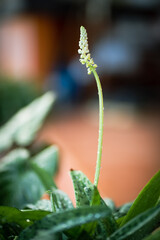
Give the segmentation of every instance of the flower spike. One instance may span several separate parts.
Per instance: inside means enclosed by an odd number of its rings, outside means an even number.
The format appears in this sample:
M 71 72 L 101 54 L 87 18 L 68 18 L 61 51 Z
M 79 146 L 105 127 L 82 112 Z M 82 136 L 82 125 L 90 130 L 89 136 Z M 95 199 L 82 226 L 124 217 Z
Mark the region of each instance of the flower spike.
M 97 84 L 99 99 L 99 133 L 98 144 L 97 159 L 95 175 L 94 184 L 97 188 L 99 179 L 101 164 L 102 151 L 103 133 L 103 125 L 104 111 L 103 98 L 103 94 L 100 80 L 98 75 L 96 71 L 97 65 L 96 65 L 91 57 L 88 47 L 88 39 L 86 30 L 82 25 L 80 28 L 80 39 L 79 44 L 80 50 L 79 48 L 78 52 L 80 55 L 80 62 L 83 64 L 85 64 L 87 69 L 88 73 L 89 74 L 93 73 L 94 76 Z
M 80 50 L 79 48 L 78 52 L 80 55 L 80 62 L 83 64 L 85 64 L 89 75 L 90 73 L 91 75 L 92 70 L 97 68 L 97 64 L 95 64 L 89 52 L 88 45 L 88 39 L 86 30 L 82 25 L 80 28 L 80 39 L 79 44 Z

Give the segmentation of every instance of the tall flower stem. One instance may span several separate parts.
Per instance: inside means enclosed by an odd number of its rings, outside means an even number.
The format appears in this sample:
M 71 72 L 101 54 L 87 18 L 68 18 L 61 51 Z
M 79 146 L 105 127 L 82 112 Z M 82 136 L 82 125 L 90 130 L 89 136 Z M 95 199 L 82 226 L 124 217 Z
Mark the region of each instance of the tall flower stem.
M 99 102 L 99 133 L 98 144 L 97 157 L 96 168 L 94 181 L 94 185 L 97 186 L 98 184 L 100 172 L 101 164 L 102 152 L 103 136 L 103 127 L 104 111 L 103 98 L 103 94 L 100 80 L 98 75 L 95 69 L 93 67 L 92 71 L 96 80 L 98 90 Z
M 93 74 L 96 80 L 98 90 L 99 100 L 99 133 L 98 144 L 97 159 L 95 175 L 94 184 L 97 188 L 99 179 L 101 164 L 102 150 L 103 132 L 103 121 L 104 115 L 103 96 L 102 89 L 99 77 L 96 71 L 97 66 L 98 65 L 94 63 L 93 58 L 91 58 L 91 55 L 88 48 L 88 39 L 86 30 L 82 25 L 80 28 L 80 35 L 79 48 L 78 52 L 80 55 L 80 61 L 81 63 L 86 65 L 87 70 L 88 74 L 94 73 Z

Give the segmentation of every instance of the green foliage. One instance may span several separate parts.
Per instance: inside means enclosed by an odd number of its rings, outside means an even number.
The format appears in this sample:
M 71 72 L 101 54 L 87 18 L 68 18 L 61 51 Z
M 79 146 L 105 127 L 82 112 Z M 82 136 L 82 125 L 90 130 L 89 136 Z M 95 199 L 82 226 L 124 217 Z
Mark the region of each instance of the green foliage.
M 94 186 L 93 185 L 87 177 L 80 171 L 75 171 L 71 170 L 70 173 L 72 180 L 74 188 L 75 197 L 76 201 L 76 206 L 79 207 L 85 206 L 89 206 L 92 198 Z
M 55 190 L 49 191 L 50 195 L 51 202 L 52 206 L 52 210 L 53 212 L 57 212 L 72 208 L 73 208 L 73 205 L 67 194 L 62 191 L 58 189 L 53 189 Z
M 30 145 L 29 149 L 22 148 L 18 146 L 26 146 L 30 144 L 34 141 L 37 132 L 41 126 L 51 107 L 55 97 L 51 93 L 47 93 L 27 106 L 21 110 L 7 123 L 0 129 L 0 150 L 3 157 L 0 162 L 0 204 L 4 206 L 0 206 L 0 239 L 15 239 L 23 229 L 31 225 L 36 221 L 41 219 L 52 211 L 51 202 L 46 200 L 39 200 L 45 191 L 55 186 L 53 178 L 57 170 L 58 162 L 58 148 L 55 146 L 46 147 L 42 149 L 42 144 L 38 144 L 40 152 L 35 151 L 34 146 Z M 18 147 L 8 152 L 14 143 Z M 24 208 L 26 210 L 19 210 L 13 207 Z
M 16 79 L 7 79 L 1 76 L 0 77 L 0 125 L 4 124 L 7 121 L 20 109 L 28 104 L 41 94 L 39 92 L 36 88 L 34 84 L 28 81 L 23 81 L 25 80 L 19 81 L 14 80 Z
M 76 209 L 67 195 L 63 192 L 54 186 L 53 177 L 57 169 L 58 157 L 58 149 L 55 145 L 44 149 L 32 157 L 29 150 L 22 148 L 16 149 L 7 154 L 0 162 L 0 201 L 1 205 L 9 205 L 25 209 L 21 210 L 13 207 L 5 206 L 0 206 L 0 239 L 29 240 L 53 240 L 72 240 L 76 239 L 97 240 L 140 240 L 145 238 L 149 240 L 159 239 L 159 230 L 155 231 L 160 226 L 160 203 L 159 205 L 160 192 L 159 188 L 160 184 L 160 173 L 158 172 L 143 189 L 133 204 L 129 203 L 117 208 L 112 200 L 108 199 L 104 201 L 101 197 L 97 188 L 81 171 L 71 171 L 70 173 L 73 183 L 75 193 L 76 205 Z M 43 193 L 50 188 L 50 200 L 39 200 Z
M 105 203 L 101 197 L 97 189 L 89 180 L 81 171 L 73 171 L 73 169 L 70 173 L 73 183 L 74 187 L 76 202 L 76 206 L 78 207 L 87 206 L 91 206 L 95 205 L 100 206 L 100 205 L 105 206 L 110 212 L 111 210 Z M 93 223 L 91 227 L 89 228 L 93 228 L 90 231 L 91 233 L 94 228 L 95 232 L 97 228 L 102 228 L 102 224 L 103 226 L 103 233 L 105 230 L 105 235 L 108 235 L 115 231 L 117 229 L 117 225 L 115 221 L 113 216 L 111 215 L 109 218 L 100 223 L 99 224 L 99 225 Z
M 24 229 L 25 228 L 33 224 L 35 221 L 39 220 L 51 212 L 47 211 L 41 210 L 19 210 L 15 208 L 6 206 L 0 206 L 0 225 L 9 224 L 13 223 L 18 225 L 19 226 Z
M 18 225 L 14 223 L 5 223 L 7 224 L 0 225 L 0 240 L 4 240 L 11 239 L 9 240 L 15 239 L 14 237 L 18 235 L 19 235 L 22 230 L 22 228 Z
M 52 208 L 51 201 L 46 199 L 42 199 L 38 201 L 34 204 L 29 204 L 25 205 L 24 209 L 40 210 L 48 211 L 52 212 Z
M 142 237 L 144 237 L 153 231 L 159 225 L 160 221 L 160 206 L 156 206 L 156 207 L 150 209 L 138 215 L 121 227 L 114 233 L 111 235 L 109 239 L 112 240 L 128 240 L 126 239 L 135 240 L 133 239 L 140 240 L 144 238 Z
M 58 169 L 58 164 L 59 152 L 58 147 L 54 145 L 54 146 L 49 147 L 45 149 L 35 156 L 34 155 L 33 161 L 35 164 L 39 166 L 39 168 L 43 168 L 51 177 L 55 175 Z
M 53 183 L 53 176 L 55 173 L 55 168 L 57 168 L 57 164 L 58 150 L 56 146 L 52 146 L 45 149 L 37 155 L 31 158 L 29 152 L 25 149 L 17 149 L 12 151 L 6 156 L 1 160 L 0 165 L 0 204 L 22 208 L 25 204 L 30 203 L 34 203 L 40 199 L 45 191 L 56 185 Z
M 0 152 L 7 150 L 11 148 L 13 144 L 15 144 L 22 147 L 27 146 L 32 143 L 38 130 L 39 130 L 43 123 L 46 116 L 51 108 L 52 105 L 55 98 L 55 96 L 51 93 L 49 92 L 38 98 L 31 103 L 26 107 L 22 109 L 7 122 L 0 130 Z
M 31 204 L 28 205 L 29 210 L 19 210 L 15 208 L 4 206 L 0 207 L 0 236 L 2 240 L 9 236 L 15 237 L 17 236 L 16 240 L 34 240 L 43 239 L 47 240 L 56 239 L 72 240 L 76 239 L 105 240 L 141 240 L 145 238 L 145 240 L 159 240 L 160 211 L 160 206 L 155 200 L 153 206 L 139 214 L 138 214 L 121 226 L 116 224 L 114 219 L 115 215 L 117 220 L 121 219 L 122 215 L 126 217 L 132 207 L 131 203 L 122 206 L 118 208 L 108 207 L 102 199 L 96 187 L 90 183 L 90 182 L 84 174 L 78 171 L 72 171 L 75 186 L 79 185 L 80 193 L 76 195 L 82 204 L 75 208 L 74 208 L 70 200 L 66 194 L 57 189 L 50 190 L 51 201 L 47 200 L 40 200 L 35 205 Z M 84 182 L 87 183 L 87 190 L 89 197 L 81 193 Z M 150 181 L 144 189 L 147 187 L 152 188 L 155 183 L 154 181 Z M 88 199 L 88 206 L 85 201 L 82 201 L 83 196 Z M 88 189 L 91 186 L 92 194 Z M 157 174 L 152 178 L 153 179 L 157 178 Z M 79 175 L 79 180 L 75 177 Z M 9 229 L 8 233 L 5 229 Z
M 73 228 L 77 226 L 81 226 L 83 224 L 90 222 L 96 221 L 104 218 L 111 214 L 111 212 L 103 206 L 93 206 L 91 207 L 86 207 L 74 209 L 64 210 L 63 212 L 53 213 L 48 215 L 41 220 L 36 222 L 31 226 L 27 228 L 22 232 L 21 233 L 17 239 L 20 240 L 24 240 L 31 239 L 29 240 L 35 239 L 39 239 L 43 234 L 43 237 L 47 237 L 49 235 L 53 235 L 59 232 L 62 232 Z M 77 236 L 77 231 L 75 231 L 74 236 Z

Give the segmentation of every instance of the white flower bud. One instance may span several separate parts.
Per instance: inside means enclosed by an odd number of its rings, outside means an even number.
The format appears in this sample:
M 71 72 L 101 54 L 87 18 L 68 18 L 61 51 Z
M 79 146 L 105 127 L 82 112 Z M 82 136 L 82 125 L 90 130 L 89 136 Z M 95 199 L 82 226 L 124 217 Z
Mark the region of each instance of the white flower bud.
M 88 42 L 87 38 L 88 40 L 86 29 L 82 26 L 81 25 L 80 32 L 80 39 L 79 44 L 80 50 L 79 48 L 78 52 L 80 55 L 80 61 L 82 64 L 86 64 L 87 70 L 89 75 L 90 73 L 91 75 L 92 70 L 97 68 L 97 65 L 96 65 L 91 57 L 91 56 L 89 52 L 88 46 Z

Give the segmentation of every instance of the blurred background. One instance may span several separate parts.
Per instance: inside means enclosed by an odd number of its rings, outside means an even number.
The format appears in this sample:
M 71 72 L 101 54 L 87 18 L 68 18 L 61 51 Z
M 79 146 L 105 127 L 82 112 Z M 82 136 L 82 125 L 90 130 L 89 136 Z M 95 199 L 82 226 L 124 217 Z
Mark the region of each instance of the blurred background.
M 160 0 L 154 0 L 47 0 L 43 1 L 33 0 L 0 0 L 0 125 L 4 124 L 16 111 L 44 92 L 49 90 L 55 92 L 57 96 L 57 101 L 54 107 L 52 117 L 45 126 L 39 138 L 58 145 L 60 149 L 60 168 L 57 177 L 57 185 L 73 197 L 72 187 L 68 174 L 70 168 L 82 170 L 93 181 L 96 162 L 98 131 L 98 99 L 95 81 L 92 76 L 88 76 L 85 67 L 80 64 L 78 53 L 79 29 L 81 25 L 86 27 L 88 34 L 90 51 L 95 62 L 98 66 L 97 70 L 101 80 L 104 94 L 105 111 L 103 152 L 101 173 L 99 187 L 102 196 L 113 198 L 119 204 L 133 200 L 139 191 L 149 179 L 160 167 L 159 151 L 160 133 L 160 16 Z

